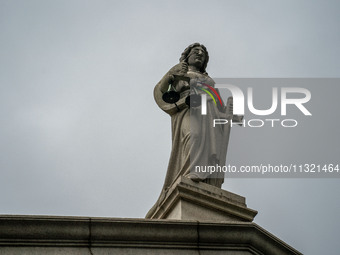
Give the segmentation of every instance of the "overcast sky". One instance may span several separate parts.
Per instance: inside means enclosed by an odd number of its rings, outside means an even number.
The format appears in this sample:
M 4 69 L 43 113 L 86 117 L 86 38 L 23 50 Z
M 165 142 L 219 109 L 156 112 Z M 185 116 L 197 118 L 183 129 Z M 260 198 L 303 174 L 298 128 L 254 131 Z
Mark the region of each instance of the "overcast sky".
M 335 1 L 239 1 L 110 1 L 0 0 L 0 214 L 26 214 L 123 217 L 143 218 L 157 199 L 164 181 L 171 147 L 170 118 L 158 108 L 153 99 L 153 87 L 170 68 L 176 64 L 184 48 L 194 42 L 201 42 L 208 48 L 210 59 L 207 70 L 211 77 L 256 78 L 339 77 L 340 58 L 339 3 Z M 228 178 L 222 188 L 246 197 L 248 207 L 259 211 L 255 222 L 304 254 L 315 255 L 337 255 L 339 250 L 340 178 L 313 178 L 238 179 Z M 328 163 L 339 164 L 339 95 L 340 90 L 334 81 L 327 84 L 316 82 L 303 86 L 312 92 L 312 100 L 308 106 L 314 116 L 308 118 L 299 116 L 299 126 L 294 129 L 267 129 L 236 128 L 232 130 L 227 161 L 234 164 L 273 163 Z

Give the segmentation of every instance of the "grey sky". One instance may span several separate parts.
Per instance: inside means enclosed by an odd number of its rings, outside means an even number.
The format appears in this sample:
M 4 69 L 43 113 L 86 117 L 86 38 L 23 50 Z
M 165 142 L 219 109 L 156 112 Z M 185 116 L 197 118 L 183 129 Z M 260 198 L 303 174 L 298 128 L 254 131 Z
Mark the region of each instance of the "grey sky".
M 208 49 L 210 57 L 207 71 L 211 77 L 339 77 L 340 56 L 339 5 L 337 1 L 87 1 L 19 1 L 1 0 L 0 8 L 0 214 L 28 214 L 73 215 L 143 218 L 157 198 L 163 184 L 171 146 L 170 118 L 158 108 L 153 99 L 153 87 L 178 60 L 185 47 L 196 41 L 203 43 Z M 223 188 L 246 197 L 248 206 L 260 212 L 254 221 L 305 254 L 314 255 L 324 254 L 335 255 L 340 249 L 338 240 L 340 225 L 338 218 L 340 211 L 339 199 L 340 179 L 227 179 Z M 308 88 L 312 91 L 311 118 L 302 120 L 302 126 L 295 130 L 253 130 L 238 128 L 232 130 L 227 161 L 249 164 L 262 158 L 270 162 L 298 160 L 305 161 L 322 160 L 326 163 L 339 163 L 339 136 L 338 103 L 339 87 L 329 86 L 327 90 L 315 86 Z

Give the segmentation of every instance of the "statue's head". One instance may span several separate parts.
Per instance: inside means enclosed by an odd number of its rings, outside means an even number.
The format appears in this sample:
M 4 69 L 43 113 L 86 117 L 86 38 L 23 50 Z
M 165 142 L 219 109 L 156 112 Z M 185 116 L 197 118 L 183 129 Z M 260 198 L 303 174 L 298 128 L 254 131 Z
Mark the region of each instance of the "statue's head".
M 194 43 L 194 44 L 189 45 L 184 51 L 181 56 L 180 61 L 183 61 L 189 64 L 190 64 L 189 61 L 191 61 L 195 62 L 194 58 L 193 60 L 189 59 L 193 54 L 200 55 L 205 55 L 200 57 L 202 62 L 203 63 L 199 63 L 200 60 L 198 59 L 195 61 L 198 61 L 197 65 L 200 65 L 200 70 L 203 74 L 207 74 L 206 71 L 207 64 L 209 60 L 209 57 L 208 52 L 206 48 L 203 44 L 198 43 Z

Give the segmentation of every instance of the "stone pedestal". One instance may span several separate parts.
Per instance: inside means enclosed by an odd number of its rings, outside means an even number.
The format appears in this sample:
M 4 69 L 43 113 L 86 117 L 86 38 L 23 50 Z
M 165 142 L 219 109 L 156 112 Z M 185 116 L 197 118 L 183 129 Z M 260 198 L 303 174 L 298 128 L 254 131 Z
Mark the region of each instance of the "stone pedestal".
M 180 177 L 172 186 L 168 191 L 164 199 L 150 218 L 155 219 L 192 220 L 203 221 L 213 221 L 218 222 L 229 221 L 252 222 L 257 213 L 257 211 L 247 208 L 244 197 L 232 193 L 204 183 L 196 182 L 184 177 Z

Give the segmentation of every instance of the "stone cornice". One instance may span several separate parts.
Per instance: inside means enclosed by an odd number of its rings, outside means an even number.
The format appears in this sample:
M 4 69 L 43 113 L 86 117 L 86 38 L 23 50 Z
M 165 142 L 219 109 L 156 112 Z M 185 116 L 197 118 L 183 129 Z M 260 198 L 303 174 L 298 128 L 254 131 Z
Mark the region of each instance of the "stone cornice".
M 203 222 L 167 220 L 128 219 L 120 218 L 98 218 L 76 217 L 50 216 L 30 216 L 0 215 L 0 251 L 2 247 L 38 246 L 69 247 L 90 247 L 97 248 L 104 247 L 163 248 L 170 249 L 174 248 L 187 249 L 231 250 L 233 249 L 250 251 L 256 254 L 284 255 L 289 254 L 302 254 L 297 251 L 256 224 L 251 222 Z

